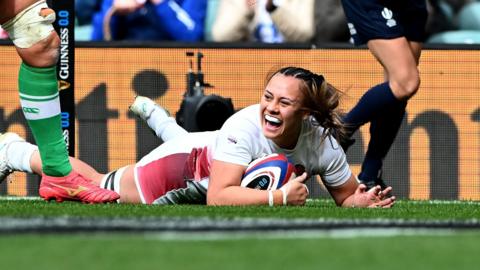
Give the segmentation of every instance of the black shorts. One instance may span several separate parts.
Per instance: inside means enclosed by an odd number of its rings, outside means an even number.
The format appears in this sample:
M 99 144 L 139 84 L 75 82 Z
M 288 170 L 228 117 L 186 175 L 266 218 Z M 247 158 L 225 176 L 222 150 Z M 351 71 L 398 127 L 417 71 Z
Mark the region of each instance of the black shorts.
M 401 37 L 405 37 L 410 41 L 424 42 L 425 38 L 425 27 L 428 15 L 426 4 L 426 0 L 341 0 L 347 20 L 351 35 L 356 46 L 364 44 L 373 39 L 391 39 Z

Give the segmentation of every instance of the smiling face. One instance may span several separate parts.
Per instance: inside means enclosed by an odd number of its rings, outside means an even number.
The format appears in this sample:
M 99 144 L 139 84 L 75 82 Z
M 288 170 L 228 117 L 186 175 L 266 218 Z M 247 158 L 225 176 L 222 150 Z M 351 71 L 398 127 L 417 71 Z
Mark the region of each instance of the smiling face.
M 308 115 L 305 111 L 301 109 L 304 97 L 300 89 L 302 81 L 291 76 L 286 76 L 282 74 L 276 74 L 271 78 L 266 87 L 260 103 L 260 116 L 262 128 L 264 136 L 271 140 L 279 146 L 286 149 L 291 149 L 295 147 L 301 130 L 302 121 Z

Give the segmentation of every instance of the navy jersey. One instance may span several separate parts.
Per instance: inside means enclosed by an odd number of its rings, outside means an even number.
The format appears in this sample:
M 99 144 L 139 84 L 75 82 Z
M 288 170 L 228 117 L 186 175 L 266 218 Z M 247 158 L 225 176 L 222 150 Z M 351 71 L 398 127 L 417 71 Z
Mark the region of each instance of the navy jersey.
M 391 39 L 401 37 L 405 37 L 410 41 L 424 42 L 425 36 L 425 27 L 428 15 L 425 0 L 341 0 L 348 23 L 349 29 L 355 45 L 359 45 L 364 44 L 373 39 Z

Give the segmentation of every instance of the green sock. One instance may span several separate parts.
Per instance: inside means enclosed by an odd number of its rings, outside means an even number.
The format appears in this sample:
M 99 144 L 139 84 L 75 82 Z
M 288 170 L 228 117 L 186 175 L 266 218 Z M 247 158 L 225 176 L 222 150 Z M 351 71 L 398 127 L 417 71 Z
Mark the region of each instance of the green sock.
M 42 162 L 43 173 L 50 176 L 64 176 L 69 174 L 72 169 L 69 159 L 65 141 L 64 142 L 61 126 L 59 93 L 55 66 L 46 68 L 35 68 L 22 63 L 20 67 L 19 76 L 20 100 L 23 111 L 38 146 Z

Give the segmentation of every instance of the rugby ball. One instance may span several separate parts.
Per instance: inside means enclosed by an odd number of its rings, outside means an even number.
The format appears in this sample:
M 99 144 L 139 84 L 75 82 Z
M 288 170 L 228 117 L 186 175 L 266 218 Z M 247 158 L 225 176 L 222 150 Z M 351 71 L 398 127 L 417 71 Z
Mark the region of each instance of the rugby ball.
M 295 171 L 295 167 L 284 154 L 271 154 L 264 157 L 252 161 L 247 168 L 241 181 L 241 186 L 243 187 L 264 190 L 276 190 L 285 184 L 290 180 L 296 177 Z

